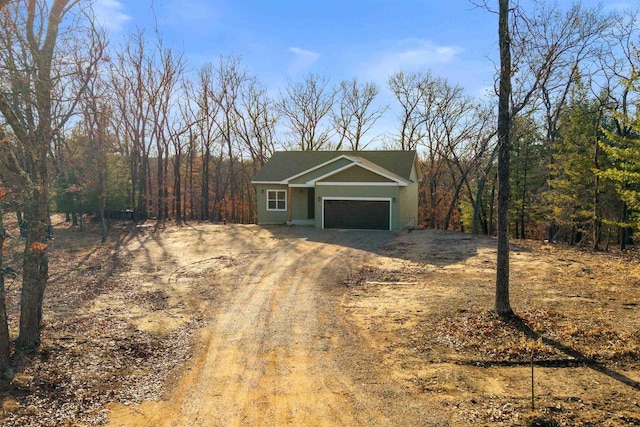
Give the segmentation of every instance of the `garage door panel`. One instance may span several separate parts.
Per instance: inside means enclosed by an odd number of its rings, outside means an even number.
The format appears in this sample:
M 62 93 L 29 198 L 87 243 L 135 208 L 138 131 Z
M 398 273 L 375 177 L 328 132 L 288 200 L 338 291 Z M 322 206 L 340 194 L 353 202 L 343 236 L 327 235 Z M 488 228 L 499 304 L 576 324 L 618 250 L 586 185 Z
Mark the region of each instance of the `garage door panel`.
M 390 201 L 362 200 L 324 200 L 324 228 L 365 229 L 389 230 L 390 220 Z

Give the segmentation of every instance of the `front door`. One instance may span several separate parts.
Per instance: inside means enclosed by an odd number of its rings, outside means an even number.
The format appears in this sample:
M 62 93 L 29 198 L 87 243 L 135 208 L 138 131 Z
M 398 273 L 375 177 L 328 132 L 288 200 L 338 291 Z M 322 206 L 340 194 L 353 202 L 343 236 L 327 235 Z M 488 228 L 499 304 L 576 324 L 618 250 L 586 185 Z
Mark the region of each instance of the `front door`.
M 314 219 L 315 217 L 315 188 L 311 187 L 312 188 L 307 188 L 308 192 L 308 218 L 306 219 Z

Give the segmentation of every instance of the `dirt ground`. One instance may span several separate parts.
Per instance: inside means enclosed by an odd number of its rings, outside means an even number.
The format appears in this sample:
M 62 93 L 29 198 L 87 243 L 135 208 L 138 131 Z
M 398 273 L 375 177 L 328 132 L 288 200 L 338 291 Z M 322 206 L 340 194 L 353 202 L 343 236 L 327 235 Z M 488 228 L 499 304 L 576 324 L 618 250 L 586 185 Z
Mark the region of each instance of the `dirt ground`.
M 45 301 L 43 345 L 36 355 L 16 355 L 14 376 L 2 386 L 3 425 L 217 426 L 222 425 L 458 426 L 471 425 L 640 425 L 640 317 L 638 313 L 640 277 L 638 258 L 633 254 L 592 253 L 529 241 L 515 243 L 511 249 L 511 297 L 517 317 L 503 320 L 492 314 L 495 254 L 495 239 L 458 233 L 423 230 L 401 233 L 323 230 L 301 227 L 269 227 L 205 224 L 157 228 L 115 224 L 108 243 L 102 246 L 92 224 L 83 233 L 58 219 L 51 254 L 51 278 Z M 20 277 L 8 280 L 9 313 L 15 335 Z M 8 249 L 10 266 L 19 269 L 19 241 L 16 237 Z M 531 356 L 534 360 L 534 405 L 532 410 Z

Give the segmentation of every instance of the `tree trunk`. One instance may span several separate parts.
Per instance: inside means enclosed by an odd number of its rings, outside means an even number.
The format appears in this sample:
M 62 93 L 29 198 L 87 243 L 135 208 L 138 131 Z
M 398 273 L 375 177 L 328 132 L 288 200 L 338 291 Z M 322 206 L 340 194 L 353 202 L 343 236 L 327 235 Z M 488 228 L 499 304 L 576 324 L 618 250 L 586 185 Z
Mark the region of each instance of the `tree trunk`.
M 10 341 L 6 310 L 6 298 L 4 282 L 3 248 L 5 237 L 5 231 L 3 223 L 2 209 L 0 207 L 0 373 L 5 373 L 10 367 Z
M 105 152 L 105 145 L 103 123 L 102 116 L 97 121 L 97 131 L 98 143 L 96 149 L 98 150 L 97 155 L 98 176 L 99 194 L 99 216 L 101 227 L 101 243 L 105 243 L 107 241 L 108 227 L 106 215 L 107 195 L 107 183 L 108 175 L 107 156 Z
M 626 246 L 628 241 L 628 232 L 629 230 L 627 225 L 629 217 L 629 212 L 627 204 L 623 202 L 622 213 L 622 224 L 623 224 L 620 228 L 620 250 L 626 250 Z
M 187 194 L 189 194 L 189 202 L 190 212 L 189 219 L 193 221 L 196 217 L 195 200 L 195 189 L 193 181 L 194 177 L 195 148 L 191 141 L 190 144 L 189 159 L 186 166 L 189 168 L 189 180 L 185 179 L 185 189 L 184 193 L 185 199 L 183 208 L 184 210 L 184 214 L 183 216 L 186 222 L 187 217 L 186 213 L 187 201 Z M 188 183 L 188 189 L 186 188 Z
M 601 227 L 602 223 L 599 212 L 599 188 L 600 184 L 599 180 L 599 176 L 597 172 L 599 169 L 598 146 L 597 136 L 594 146 L 594 169 L 597 171 L 594 174 L 593 205 L 592 241 L 592 251 L 598 251 L 601 237 Z M 597 118 L 598 125 L 600 121 L 600 117 Z
M 46 184 L 38 188 L 32 189 L 33 193 L 25 205 L 24 215 L 28 225 L 28 231 L 24 254 L 23 269 L 23 283 L 21 297 L 21 307 L 19 335 L 17 341 L 17 347 L 28 352 L 35 350 L 40 344 L 40 328 L 42 317 L 42 304 L 48 276 L 48 257 L 45 233 L 48 201 Z
M 180 171 L 181 157 L 182 152 L 178 150 L 174 155 L 174 205 L 176 221 L 177 225 L 182 225 L 182 220 L 183 216 L 182 211 L 182 192 L 182 187 Z
M 508 18 L 509 10 L 509 0 L 499 0 L 499 20 L 500 70 L 498 120 L 498 173 L 497 250 L 495 310 L 500 316 L 508 316 L 514 314 L 510 305 L 509 290 L 509 200 L 510 194 L 509 171 L 510 131 L 511 121 L 510 110 L 511 78 L 511 65 L 510 42 Z
M 210 154 L 209 147 L 206 147 L 203 158 L 202 171 L 202 175 L 201 179 L 202 183 L 202 187 L 201 214 L 200 219 L 205 221 L 209 219 L 209 207 L 210 201 L 209 182 L 210 176 L 209 172 L 210 160 Z
M 156 217 L 158 223 L 163 222 L 164 218 L 164 187 L 164 179 L 163 174 L 164 170 L 163 165 L 163 151 L 160 145 L 160 141 L 157 148 L 158 152 L 156 177 L 157 179 L 157 192 Z
M 164 161 L 163 184 L 163 191 L 164 203 L 163 207 L 164 211 L 164 217 L 163 215 L 165 221 L 170 219 L 170 211 L 169 204 L 170 204 L 168 187 L 169 189 L 169 176 L 168 172 L 169 158 L 168 152 L 170 151 L 166 147 L 167 154 Z
M 484 192 L 484 187 L 486 179 L 486 175 L 479 178 L 478 184 L 474 206 L 473 213 L 472 234 L 480 234 L 481 222 L 482 196 Z
M 108 235 L 108 225 L 106 217 L 104 205 L 101 202 L 101 205 L 99 209 L 99 213 L 101 228 L 101 243 L 106 243 Z
M 495 234 L 494 225 L 494 217 L 495 195 L 497 176 L 497 170 L 492 183 L 490 196 L 488 205 L 489 207 L 489 211 L 488 215 L 485 211 L 485 216 L 486 220 L 484 226 L 486 230 L 486 234 L 492 236 Z
M 454 209 L 459 206 L 458 200 L 460 192 L 464 183 L 465 183 L 467 173 L 469 169 L 462 174 L 460 179 L 455 188 L 454 195 L 453 193 L 452 199 L 446 214 L 444 221 L 443 229 L 448 231 L 450 221 L 453 214 Z

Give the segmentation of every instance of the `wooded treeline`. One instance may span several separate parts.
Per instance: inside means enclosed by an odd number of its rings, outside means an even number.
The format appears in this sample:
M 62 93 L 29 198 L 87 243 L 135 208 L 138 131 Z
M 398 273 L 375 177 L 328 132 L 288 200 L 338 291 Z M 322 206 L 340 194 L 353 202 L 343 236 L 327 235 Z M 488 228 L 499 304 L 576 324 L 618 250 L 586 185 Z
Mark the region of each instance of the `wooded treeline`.
M 319 150 L 416 149 L 422 161 L 421 224 L 430 228 L 466 230 L 488 234 L 495 233 L 496 145 L 495 104 L 492 99 L 474 98 L 461 87 L 429 72 L 395 72 L 384 87 L 354 79 L 333 84 L 327 76 L 309 74 L 299 81 L 292 81 L 275 96 L 235 57 L 221 57 L 191 72 L 182 53 L 164 46 L 161 39 L 138 31 L 119 45 L 106 48 L 106 36 L 94 27 L 86 27 L 91 15 L 86 11 L 57 47 L 52 79 L 52 134 L 47 160 L 51 209 L 76 214 L 94 214 L 105 223 L 117 211 L 130 209 L 137 220 L 204 220 L 249 223 L 255 221 L 255 194 L 249 180 L 276 149 Z M 635 137 L 634 128 L 638 58 L 637 16 L 631 12 L 614 15 L 577 5 L 567 9 L 538 3 L 534 14 L 514 8 L 512 39 L 514 63 L 513 125 L 511 234 L 517 238 L 544 238 L 599 246 L 601 241 L 629 243 L 633 229 L 633 200 L 629 199 L 628 186 L 614 170 L 624 153 L 614 150 L 630 144 L 621 140 Z M 16 58 L 7 56 L 2 63 L 9 97 L 31 88 L 24 80 L 28 64 L 16 64 Z M 18 160 L 24 162 L 24 150 L 9 131 L 8 137 Z M 12 112 L 22 114 L 30 106 L 13 99 Z M 381 128 L 382 118 L 397 120 L 394 130 Z M 15 48 L 11 35 L 5 34 L 3 49 Z M 89 36 L 94 46 L 76 46 Z M 74 58 L 80 51 L 95 58 Z M 388 106 L 380 92 L 392 95 Z
M 77 0 L 1 0 L 0 55 L 2 133 L 0 147 L 0 211 L 17 214 L 26 231 L 25 286 L 36 291 L 22 305 L 32 308 L 18 342 L 27 349 L 38 345 L 40 309 L 46 278 L 47 217 L 53 211 L 65 212 L 73 222 L 88 214 L 101 222 L 105 240 L 110 219 L 126 214 L 134 219 L 183 222 L 195 220 L 249 223 L 256 221 L 255 191 L 249 181 L 275 150 L 359 150 L 380 148 L 419 151 L 423 176 L 419 199 L 422 226 L 494 234 L 496 225 L 497 119 L 495 90 L 485 98 L 471 96 L 463 88 L 426 70 L 419 72 L 400 71 L 389 76 L 385 85 L 353 79 L 333 83 L 328 76 L 309 74 L 273 93 L 235 57 L 220 57 L 193 71 L 182 53 L 166 46 L 156 34 L 133 33 L 117 45 L 108 45 L 106 33 L 96 26 L 89 3 Z M 510 234 L 516 238 L 536 238 L 586 245 L 594 249 L 631 244 L 640 220 L 640 128 L 638 106 L 640 102 L 639 11 L 605 12 L 602 8 L 564 7 L 535 1 L 526 8 L 512 7 L 510 20 L 513 88 L 511 96 L 511 189 Z

